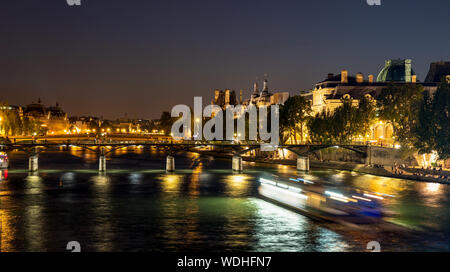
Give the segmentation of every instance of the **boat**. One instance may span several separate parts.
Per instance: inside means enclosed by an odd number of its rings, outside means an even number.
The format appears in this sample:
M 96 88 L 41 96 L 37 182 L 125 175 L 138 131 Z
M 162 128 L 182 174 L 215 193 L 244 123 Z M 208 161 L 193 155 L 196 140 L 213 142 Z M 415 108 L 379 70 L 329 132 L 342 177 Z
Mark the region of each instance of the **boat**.
M 260 178 L 260 185 L 258 189 L 260 196 L 265 199 L 275 203 L 297 211 L 311 218 L 329 222 L 339 223 L 345 225 L 365 225 L 383 222 L 383 218 L 386 214 L 383 208 L 381 201 L 385 196 L 377 193 L 360 191 L 343 188 L 337 188 L 328 184 L 318 183 L 299 178 L 292 178 L 288 180 L 277 180 Z
M 7 169 L 9 165 L 8 157 L 6 153 L 4 152 L 0 152 L 0 169 Z

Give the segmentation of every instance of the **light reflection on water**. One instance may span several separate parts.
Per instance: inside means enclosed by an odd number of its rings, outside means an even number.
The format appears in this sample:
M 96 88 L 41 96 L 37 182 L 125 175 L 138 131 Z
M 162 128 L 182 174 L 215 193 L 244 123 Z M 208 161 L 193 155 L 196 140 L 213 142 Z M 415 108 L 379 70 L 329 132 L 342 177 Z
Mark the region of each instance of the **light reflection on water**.
M 226 189 L 225 191 L 226 195 L 233 197 L 244 197 L 250 194 L 251 184 L 250 184 L 252 181 L 251 176 L 243 174 L 232 174 L 234 175 L 229 175 L 224 177 L 224 181 L 223 181 L 226 185 Z
M 385 250 L 447 250 L 449 238 L 446 234 L 450 229 L 449 190 L 447 185 L 414 182 L 341 171 L 325 170 L 297 173 L 292 166 L 265 166 L 246 162 L 244 173 L 236 174 L 230 170 L 230 162 L 191 155 L 176 157 L 177 172 L 173 173 L 164 173 L 165 154 L 154 150 L 149 153 L 136 154 L 122 151 L 108 160 L 108 170 L 106 174 L 98 174 L 96 156 L 94 160 L 85 151 L 74 149 L 72 156 L 46 154 L 40 157 L 40 172 L 32 176 L 20 169 L 26 168 L 26 158 L 15 154 L 11 155 L 12 167 L 0 184 L 2 225 L 1 242 L 1 251 L 64 251 L 67 241 L 79 241 L 85 251 L 263 251 L 363 251 L 367 242 L 373 239 L 381 239 Z M 429 241 L 421 237 L 417 240 L 378 233 L 361 234 L 354 231 L 343 231 L 336 227 L 318 223 L 297 213 L 267 202 L 257 197 L 257 180 L 261 175 L 278 176 L 298 176 L 313 181 L 323 180 L 396 196 L 386 200 L 389 209 L 395 213 L 392 219 L 409 226 L 435 231 L 444 235 L 439 237 L 441 242 Z M 77 170 L 77 162 L 85 168 Z M 61 163 L 62 157 L 67 163 Z
M 341 235 L 319 226 L 312 225 L 310 220 L 305 217 L 299 216 L 294 212 L 270 203 L 260 199 L 251 199 L 257 211 L 255 219 L 255 235 L 258 242 L 255 246 L 257 251 L 297 251 L 301 252 L 318 251 L 324 251 L 328 252 L 337 251 L 345 251 L 349 248 L 349 244 L 345 240 L 343 241 Z M 283 232 L 280 234 L 280 226 L 283 226 Z

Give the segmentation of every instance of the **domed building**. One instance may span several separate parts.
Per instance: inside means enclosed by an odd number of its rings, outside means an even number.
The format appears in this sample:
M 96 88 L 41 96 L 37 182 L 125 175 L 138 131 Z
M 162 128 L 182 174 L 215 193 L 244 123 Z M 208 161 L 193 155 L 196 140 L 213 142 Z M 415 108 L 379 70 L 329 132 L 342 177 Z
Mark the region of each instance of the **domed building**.
M 41 100 L 39 99 L 37 103 L 33 103 L 26 106 L 23 111 L 23 114 L 27 116 L 37 118 L 37 119 L 44 118 L 46 115 L 46 110 L 43 104 L 41 104 Z
M 398 59 L 396 60 L 386 60 L 384 68 L 379 73 L 377 78 L 377 82 L 399 82 L 408 83 L 413 82 L 414 84 L 417 80 L 417 77 L 411 66 L 412 62 L 411 59 L 406 59 L 404 60 Z
M 360 72 L 353 76 L 349 74 L 347 70 L 341 70 L 341 74 L 335 75 L 330 73 L 325 79 L 315 84 L 314 89 L 301 95 L 311 100 L 312 106 L 313 114 L 317 114 L 323 111 L 332 112 L 342 105 L 342 99 L 351 99 L 353 104 L 357 106 L 362 98 L 365 97 L 375 102 L 382 90 L 392 83 L 399 84 L 420 84 L 427 91 L 433 93 L 437 88 L 436 82 L 419 82 L 415 73 L 412 67 L 412 61 L 409 59 L 398 60 L 386 60 L 385 65 L 379 73 L 375 82 L 373 74 L 366 77 Z M 376 141 L 380 143 L 392 146 L 395 142 L 392 137 L 393 131 L 392 125 L 388 122 L 378 122 L 372 127 L 370 135 L 361 138 L 361 141 Z M 436 70 L 439 76 L 446 75 L 446 70 L 442 68 Z M 446 68 L 449 66 L 443 65 L 439 65 Z
M 46 107 L 42 104 L 39 98 L 37 103 L 33 103 L 26 106 L 23 111 L 24 115 L 32 118 L 41 122 L 42 126 L 46 128 L 49 134 L 60 134 L 70 129 L 70 125 L 67 114 L 59 107 L 58 103 L 54 106 Z

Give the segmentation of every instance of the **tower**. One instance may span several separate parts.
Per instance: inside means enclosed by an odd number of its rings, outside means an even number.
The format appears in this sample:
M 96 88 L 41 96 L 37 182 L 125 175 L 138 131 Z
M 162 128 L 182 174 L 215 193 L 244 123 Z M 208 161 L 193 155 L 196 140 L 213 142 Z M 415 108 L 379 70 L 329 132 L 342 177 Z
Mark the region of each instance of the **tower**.
M 266 104 L 270 103 L 270 100 L 271 94 L 269 93 L 268 82 L 267 78 L 264 79 L 264 84 L 262 93 L 261 94 L 261 98 L 260 102 L 264 103 L 262 104 Z
M 404 59 L 405 73 L 405 82 L 411 82 L 412 80 L 412 72 L 411 63 L 412 63 L 411 59 L 406 59 L 405 61 Z
M 348 83 L 348 71 L 344 69 L 342 70 L 341 71 L 341 83 Z
M 266 79 L 264 79 L 263 91 L 262 92 L 263 96 L 264 96 L 268 95 L 269 91 L 268 93 L 268 80 Z
M 253 101 L 257 98 L 259 97 L 258 83 L 256 81 L 254 84 L 253 92 L 251 96 L 251 101 Z

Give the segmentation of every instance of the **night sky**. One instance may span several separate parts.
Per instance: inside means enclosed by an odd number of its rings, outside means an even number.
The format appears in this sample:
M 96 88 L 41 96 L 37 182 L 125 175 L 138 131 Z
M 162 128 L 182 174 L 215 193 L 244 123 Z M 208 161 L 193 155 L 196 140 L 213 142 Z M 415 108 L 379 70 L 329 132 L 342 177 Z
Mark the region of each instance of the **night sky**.
M 312 88 L 314 83 L 325 78 L 327 73 L 337 73 L 344 68 L 351 73 L 378 74 L 387 58 L 411 58 L 419 80 L 424 80 L 431 61 L 450 60 L 450 0 L 382 0 L 382 6 L 368 6 L 365 0 L 314 0 L 302 1 L 230 0 L 226 1 L 204 0 L 81 0 L 82 5 L 78 7 L 67 6 L 66 0 L 2 0 L 0 6 L 0 99 L 14 105 L 26 105 L 40 98 L 47 105 L 58 102 L 69 115 L 94 115 L 115 118 L 127 115 L 133 118 L 157 118 L 163 110 L 169 110 L 176 104 L 193 104 L 193 96 L 203 96 L 205 103 L 210 103 L 214 89 L 245 89 L 244 98 L 248 98 L 254 81 L 258 78 L 260 83 L 267 72 L 270 90 L 288 91 L 292 94 Z

